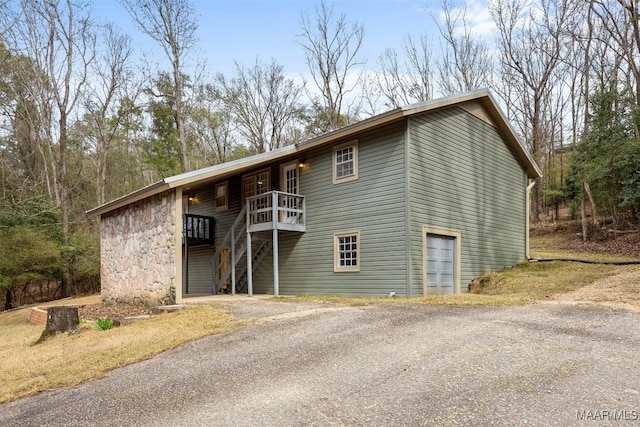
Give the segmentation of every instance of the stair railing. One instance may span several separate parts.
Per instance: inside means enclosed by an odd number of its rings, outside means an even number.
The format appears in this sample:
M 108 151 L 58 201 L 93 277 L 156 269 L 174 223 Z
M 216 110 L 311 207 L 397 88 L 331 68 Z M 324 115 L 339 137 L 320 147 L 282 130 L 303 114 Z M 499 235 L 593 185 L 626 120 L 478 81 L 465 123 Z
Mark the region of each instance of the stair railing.
M 239 261 L 239 257 L 237 253 L 237 249 L 242 243 L 242 239 L 246 237 L 246 227 L 245 220 L 247 205 L 245 205 L 237 217 L 222 241 L 215 253 L 212 260 L 214 277 L 214 285 L 212 290 L 212 294 L 217 294 L 225 280 L 229 278 L 229 268 L 232 282 L 232 294 L 235 294 L 235 267 Z M 224 248 L 228 248 L 227 252 L 224 256 L 225 260 L 221 259 Z M 220 271 L 220 266 L 226 264 L 225 271 Z

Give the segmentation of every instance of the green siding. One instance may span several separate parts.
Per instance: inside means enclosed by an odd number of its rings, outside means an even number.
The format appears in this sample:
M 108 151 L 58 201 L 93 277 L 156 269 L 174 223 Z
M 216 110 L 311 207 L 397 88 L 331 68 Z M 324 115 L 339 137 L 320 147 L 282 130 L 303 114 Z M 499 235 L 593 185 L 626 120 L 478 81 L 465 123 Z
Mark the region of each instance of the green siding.
M 188 278 L 188 294 L 201 293 L 210 293 L 212 288 L 212 268 L 210 263 L 214 250 L 212 246 L 208 246 L 190 247 L 186 263 L 184 256 L 184 246 L 182 246 L 183 266 L 183 294 L 187 296 L 187 279 L 186 272 L 187 266 L 189 271 Z M 183 194 L 183 203 L 189 205 L 184 207 L 184 212 L 189 214 L 211 216 L 214 208 L 213 191 L 208 188 L 204 188 L 197 191 L 189 192 L 189 194 L 195 196 L 196 201 L 188 201 L 188 194 Z M 217 229 L 214 233 L 214 239 L 216 235 Z
M 336 185 L 332 183 L 332 148 L 347 141 L 339 140 L 332 145 L 320 147 L 302 155 L 306 166 L 300 170 L 300 193 L 306 197 L 307 233 L 279 232 L 280 294 L 386 295 L 392 291 L 406 296 L 409 283 L 411 296 L 422 295 L 422 225 L 455 229 L 461 232 L 462 266 L 461 289 L 466 291 L 471 280 L 484 272 L 514 264 L 525 257 L 526 175 L 495 128 L 460 108 L 456 107 L 419 116 L 360 135 L 358 139 L 359 179 Z M 215 213 L 212 202 L 214 183 L 205 184 L 196 190 L 199 201 L 212 200 L 189 208 L 189 212 L 215 216 L 215 244 L 219 244 L 241 209 L 241 174 L 229 178 L 229 210 Z M 360 231 L 360 272 L 334 273 L 333 234 L 348 231 Z M 193 250 L 190 262 L 199 271 L 191 273 L 190 292 L 210 292 L 211 276 L 210 257 L 216 249 Z M 273 293 L 273 260 L 271 252 L 254 274 L 254 293 Z M 280 166 L 294 159 L 284 159 L 271 165 L 271 189 L 279 189 Z
M 410 190 L 411 293 L 415 296 L 423 294 L 422 263 L 422 225 L 461 230 L 461 291 L 467 291 L 469 282 L 482 273 L 512 265 L 525 258 L 526 190 L 526 174 L 503 141 L 497 130 L 492 126 L 458 107 L 409 118 Z
M 280 293 L 287 294 L 385 295 L 394 290 L 399 295 L 406 295 L 405 210 L 404 123 L 370 132 L 359 137 L 359 180 L 333 185 L 332 180 L 332 147 L 348 141 L 338 141 L 333 145 L 320 148 L 305 156 L 306 167 L 300 171 L 300 193 L 306 197 L 307 215 L 307 233 L 280 232 L 279 262 L 280 272 Z M 360 231 L 360 272 L 338 273 L 333 272 L 334 263 L 333 236 L 335 232 Z M 271 293 L 273 288 L 272 259 L 270 255 L 254 275 L 254 292 L 259 293 Z
M 211 263 L 214 253 L 241 209 L 240 190 L 240 176 L 236 176 L 230 179 L 224 179 L 219 182 L 229 181 L 229 192 L 228 209 L 215 212 L 214 195 L 216 181 L 185 192 L 195 196 L 196 202 L 190 201 L 187 213 L 199 215 L 212 216 L 215 222 L 214 233 L 214 245 L 206 247 L 194 247 L 189 249 L 189 293 L 211 293 L 213 286 L 213 267 Z M 183 279 L 183 293 L 186 286 Z M 187 267 L 183 264 L 183 270 Z
M 206 246 L 189 248 L 188 261 L 189 276 L 188 277 L 188 294 L 203 293 L 211 294 L 212 286 L 212 272 L 211 259 L 214 252 L 211 246 Z M 183 294 L 187 295 L 186 289 L 187 283 L 183 275 Z M 183 260 L 183 270 L 186 269 L 185 263 Z M 184 257 L 184 249 L 182 254 Z

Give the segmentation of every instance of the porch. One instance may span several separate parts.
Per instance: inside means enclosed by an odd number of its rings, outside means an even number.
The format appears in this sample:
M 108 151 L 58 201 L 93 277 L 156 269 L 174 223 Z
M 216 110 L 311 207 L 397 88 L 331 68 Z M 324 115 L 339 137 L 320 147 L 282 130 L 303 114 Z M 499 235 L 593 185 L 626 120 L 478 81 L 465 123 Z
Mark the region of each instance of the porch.
M 279 297 L 279 232 L 305 233 L 306 229 L 306 203 L 303 195 L 278 191 L 269 191 L 246 198 L 245 204 L 226 234 L 221 240 L 216 240 L 216 251 L 211 260 L 213 268 L 213 285 L 211 294 L 216 295 L 225 290 L 232 296 L 246 289 L 248 296 L 253 296 L 253 274 L 262 263 L 271 255 L 273 264 L 273 295 Z

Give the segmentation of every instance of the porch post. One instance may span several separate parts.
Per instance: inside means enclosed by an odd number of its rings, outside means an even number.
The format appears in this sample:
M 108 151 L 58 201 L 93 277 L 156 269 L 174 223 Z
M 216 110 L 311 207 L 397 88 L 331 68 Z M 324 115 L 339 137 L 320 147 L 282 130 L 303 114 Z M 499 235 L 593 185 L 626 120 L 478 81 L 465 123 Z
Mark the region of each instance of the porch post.
M 183 221 L 182 187 L 177 187 L 175 190 L 175 201 L 174 205 L 175 225 L 174 233 L 175 255 L 175 278 L 173 281 L 175 288 L 175 293 L 176 303 L 178 304 L 182 303 L 183 297 L 183 260 L 182 244 L 184 228 Z
M 247 262 L 247 276 L 248 292 L 248 296 L 253 296 L 252 271 L 252 251 L 251 234 L 249 230 L 250 224 L 250 215 L 251 205 L 249 201 L 249 207 L 247 210 L 247 237 L 246 242 L 247 246 L 246 250 Z
M 278 196 L 278 192 L 274 191 L 273 191 L 271 195 L 272 201 L 271 199 L 272 209 L 272 226 L 274 230 L 277 229 L 278 221 L 280 220 L 279 215 L 279 208 L 278 204 L 279 200 Z
M 274 296 L 277 297 L 279 296 L 279 272 L 278 249 L 279 248 L 278 235 L 279 233 L 277 228 L 273 228 L 273 257 L 274 289 Z
M 231 245 L 230 249 L 231 251 L 231 267 L 232 269 L 231 273 L 232 281 L 232 287 L 231 294 L 235 296 L 236 290 L 236 276 L 235 272 L 236 258 L 235 237 L 234 232 L 235 234 L 234 226 L 232 226 L 231 231 Z

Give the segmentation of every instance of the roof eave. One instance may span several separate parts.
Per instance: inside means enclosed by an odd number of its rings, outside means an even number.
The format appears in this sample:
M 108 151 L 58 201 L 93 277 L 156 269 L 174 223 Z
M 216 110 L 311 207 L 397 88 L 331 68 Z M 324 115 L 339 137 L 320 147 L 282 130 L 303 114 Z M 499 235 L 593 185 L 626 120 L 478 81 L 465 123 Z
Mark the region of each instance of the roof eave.
M 86 211 L 86 215 L 90 218 L 95 217 L 128 205 L 135 202 L 139 201 L 167 190 L 173 188 L 163 180 L 162 180 L 141 189 L 135 192 L 126 195 L 97 207 L 90 210 Z
M 484 101 L 485 105 L 496 118 L 496 123 L 514 151 L 519 161 L 523 164 L 529 178 L 534 179 L 542 176 L 542 172 L 531 155 L 525 148 L 509 123 L 496 101 L 487 89 L 479 89 L 462 95 L 458 95 L 407 105 L 344 127 L 306 141 L 271 152 L 231 162 L 227 165 L 223 164 L 166 178 L 161 181 L 90 210 L 86 212 L 89 217 L 98 216 L 140 200 L 170 189 L 208 180 L 247 169 L 317 147 L 332 142 L 348 138 L 376 127 L 392 123 L 420 113 L 445 108 L 468 101 L 475 100 Z
M 528 178 L 535 179 L 542 177 L 542 172 L 537 163 L 529 151 L 527 150 L 508 120 L 497 102 L 489 91 L 485 91 L 486 93 L 485 97 L 489 100 L 492 107 L 493 113 L 497 115 L 499 119 L 498 123 L 503 127 L 502 131 L 509 141 L 517 156 L 522 163 L 524 163 Z
M 295 144 L 299 151 L 305 151 L 325 144 L 329 142 L 350 137 L 354 135 L 375 127 L 390 123 L 402 119 L 405 115 L 401 107 L 387 112 L 364 120 L 344 127 L 320 136 Z

